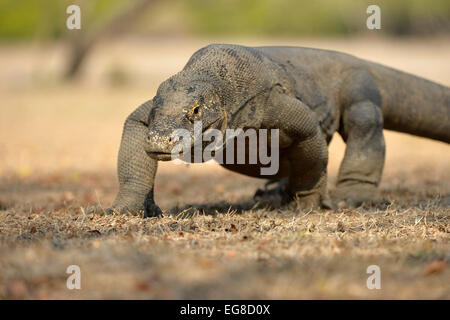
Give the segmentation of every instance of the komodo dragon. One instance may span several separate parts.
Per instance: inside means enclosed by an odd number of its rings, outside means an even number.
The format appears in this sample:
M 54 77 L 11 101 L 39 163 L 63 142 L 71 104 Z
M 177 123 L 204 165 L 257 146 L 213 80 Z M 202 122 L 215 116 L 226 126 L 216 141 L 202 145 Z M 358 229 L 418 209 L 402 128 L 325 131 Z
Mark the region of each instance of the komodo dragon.
M 110 209 L 115 212 L 129 211 L 136 213 L 143 210 L 145 217 L 160 215 L 161 211 L 154 201 L 154 182 L 158 161 L 171 160 L 170 154 L 174 143 L 171 134 L 175 129 L 182 128 L 192 131 L 194 120 L 202 120 L 202 130 L 232 128 L 279 129 L 279 172 L 270 179 L 288 180 L 285 184 L 280 183 L 276 190 L 288 202 L 294 199 L 301 208 L 357 206 L 364 202 L 376 199 L 385 159 L 385 146 L 383 128 L 425 137 L 450 143 L 450 88 L 382 65 L 363 60 L 347 54 L 332 51 L 298 47 L 250 47 L 222 44 L 211 44 L 195 52 L 182 71 L 169 78 L 160 85 L 154 98 L 139 106 L 125 121 L 118 159 L 119 192 Z M 336 130 L 346 143 L 345 155 L 339 170 L 336 188 L 329 198 L 327 190 L 327 146 Z M 260 177 L 258 164 L 231 165 L 223 164 L 225 168 L 247 175 Z

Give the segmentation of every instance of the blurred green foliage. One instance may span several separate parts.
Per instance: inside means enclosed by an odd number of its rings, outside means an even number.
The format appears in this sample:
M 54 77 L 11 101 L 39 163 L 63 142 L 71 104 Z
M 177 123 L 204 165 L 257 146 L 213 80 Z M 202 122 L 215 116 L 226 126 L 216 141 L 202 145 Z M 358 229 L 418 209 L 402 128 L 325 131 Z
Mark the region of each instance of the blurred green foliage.
M 197 35 L 233 35 L 262 36 L 285 35 L 289 36 L 320 35 L 333 35 L 366 32 L 366 7 L 371 4 L 378 4 L 381 9 L 382 32 L 396 35 L 412 34 L 448 33 L 450 29 L 450 0 L 382 0 L 378 1 L 358 0 L 226 0 L 155 0 L 155 4 L 149 7 L 132 31 L 167 34 L 168 29 L 172 32 Z M 66 7 L 71 4 L 79 4 L 82 11 L 82 28 L 96 28 L 130 2 L 125 0 L 0 0 L 0 40 L 25 40 L 34 38 L 53 39 L 64 37 L 67 33 L 65 21 L 67 17 Z
M 121 0 L 0 0 L 0 39 L 7 40 L 19 40 L 35 38 L 48 39 L 57 39 L 62 37 L 67 34 L 66 23 L 67 16 L 66 9 L 70 4 L 76 4 L 81 7 L 82 25 L 88 27 L 95 27 L 103 22 L 115 13 L 127 1 Z
M 338 5 L 339 1 L 316 0 L 312 1 L 272 0 L 219 0 L 215 1 L 201 0 L 188 1 L 188 6 L 191 17 L 190 22 L 196 32 L 214 34 L 237 34 L 241 33 L 254 35 L 265 34 L 271 35 L 282 34 L 292 35 L 297 34 L 336 34 L 348 32 L 346 24 L 341 14 L 342 10 Z

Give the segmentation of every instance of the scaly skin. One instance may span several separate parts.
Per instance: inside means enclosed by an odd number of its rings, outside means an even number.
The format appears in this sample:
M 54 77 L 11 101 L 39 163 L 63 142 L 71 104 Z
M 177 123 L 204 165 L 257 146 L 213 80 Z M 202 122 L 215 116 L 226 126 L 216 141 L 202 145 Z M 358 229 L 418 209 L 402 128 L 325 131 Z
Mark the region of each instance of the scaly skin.
M 144 203 L 157 215 L 161 214 L 161 210 L 156 205 L 152 207 L 154 203 L 153 196 L 153 190 L 154 182 L 157 166 L 157 161 L 147 156 L 145 149 L 145 140 L 148 135 L 148 116 L 153 104 L 151 100 L 143 104 L 130 115 L 125 122 L 118 159 L 118 173 L 120 190 L 115 200 L 112 205 L 112 209 L 119 212 L 124 212 L 129 211 L 135 214 L 143 209 Z
M 286 47 L 262 47 L 254 48 L 232 45 L 211 45 L 196 51 L 183 70 L 162 83 L 153 99 L 144 104 L 129 116 L 125 124 L 118 162 L 120 190 L 111 210 L 137 212 L 144 209 L 146 217 L 160 215 L 161 211 L 153 200 L 154 179 L 158 161 L 171 160 L 170 153 L 175 143 L 169 138 L 174 129 L 185 128 L 193 135 L 193 122 L 201 119 L 204 131 L 212 127 L 223 131 L 227 128 L 280 129 L 280 171 L 271 179 L 284 181 L 277 188 L 266 193 L 280 193 L 285 203 L 294 200 L 303 208 L 357 206 L 364 202 L 376 199 L 384 163 L 385 151 L 383 128 L 409 133 L 450 143 L 450 89 L 427 80 L 342 53 L 317 49 Z M 336 189 L 332 193 L 330 202 L 327 190 L 327 145 L 336 131 L 342 136 L 347 145 L 344 159 L 340 167 Z M 247 175 L 268 178 L 260 175 L 261 164 L 230 165 L 225 163 L 225 168 Z M 260 189 L 256 195 L 265 196 Z

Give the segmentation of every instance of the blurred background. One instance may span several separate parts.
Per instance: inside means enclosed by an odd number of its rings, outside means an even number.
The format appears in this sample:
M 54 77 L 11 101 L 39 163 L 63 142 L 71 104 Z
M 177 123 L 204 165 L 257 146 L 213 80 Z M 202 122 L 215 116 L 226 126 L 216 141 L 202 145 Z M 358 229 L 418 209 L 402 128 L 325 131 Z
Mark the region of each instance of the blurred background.
M 136 0 L 132 1 L 118 0 L 65 0 L 61 1 L 47 0 L 0 0 L 0 40 L 2 45 L 15 44 L 25 45 L 27 49 L 44 51 L 54 55 L 38 57 L 39 65 L 27 70 L 28 75 L 16 71 L 13 75 L 2 72 L 5 81 L 15 83 L 50 80 L 72 79 L 84 73 L 91 74 L 93 70 L 85 65 L 100 45 L 105 42 L 122 41 L 126 52 L 144 45 L 157 51 L 170 43 L 179 49 L 168 53 L 172 56 L 187 51 L 183 46 L 187 39 L 204 39 L 206 43 L 224 40 L 232 42 L 244 42 L 250 40 L 264 43 L 268 40 L 291 43 L 293 39 L 315 38 L 386 37 L 406 38 L 417 37 L 426 38 L 450 35 L 450 2 L 446 0 L 420 0 L 376 1 L 381 10 L 382 30 L 368 30 L 366 26 L 366 8 L 374 1 L 336 0 L 301 1 L 295 0 L 222 0 L 213 1 L 203 0 Z M 118 85 L 135 77 L 127 62 L 130 58 L 125 56 L 114 47 L 109 53 L 110 58 L 102 62 L 108 66 L 103 72 L 104 79 Z M 65 9 L 73 3 L 81 8 L 81 30 L 68 30 L 65 23 L 68 16 Z M 152 72 L 145 65 L 140 64 L 139 73 Z M 157 61 L 161 69 L 163 61 Z M 60 55 L 58 50 L 65 50 Z
M 0 164 L 0 179 L 20 184 L 35 177 L 45 177 L 51 181 L 65 178 L 77 183 L 86 172 L 104 173 L 113 189 L 104 202 L 111 200 L 117 188 L 115 173 L 116 159 L 124 120 L 131 111 L 153 96 L 159 83 L 180 70 L 195 51 L 210 43 L 231 43 L 249 45 L 285 45 L 315 47 L 342 51 L 422 76 L 446 85 L 450 85 L 450 0 L 375 1 L 325 0 L 309 1 L 287 0 L 138 0 L 133 1 L 117 0 L 0 0 Z M 426 161 L 434 152 L 439 160 L 445 146 L 422 139 L 388 134 L 388 159 L 385 175 L 405 168 L 405 157 L 413 162 L 406 167 L 421 170 L 421 157 Z M 366 26 L 367 6 L 377 4 L 381 10 L 381 30 L 368 30 Z M 81 10 L 81 30 L 68 30 L 66 8 L 73 4 L 79 5 Z M 332 177 L 336 171 L 344 150 L 341 138 L 335 138 L 331 149 L 330 170 Z M 419 145 L 425 147 L 431 145 L 428 157 L 423 153 L 410 157 L 408 152 Z
M 169 162 L 160 163 L 156 178 L 155 199 L 162 210 L 180 212 L 183 206 L 218 208 L 215 216 L 200 214 L 191 220 L 179 215 L 156 219 L 86 214 L 87 208 L 95 203 L 108 207 L 118 191 L 116 164 L 124 120 L 136 107 L 153 97 L 160 83 L 183 68 L 190 56 L 200 48 L 211 43 L 231 43 L 251 46 L 274 45 L 314 47 L 340 51 L 383 64 L 450 86 L 450 0 L 445 0 L 133 0 L 0 0 L 0 298 L 60 299 L 65 298 L 217 298 L 263 298 L 268 299 L 335 298 L 448 298 L 448 261 L 450 185 L 450 149 L 448 144 L 392 132 L 385 132 L 387 151 L 381 194 L 392 201 L 392 206 L 366 209 L 299 213 L 283 210 L 252 210 L 240 215 L 233 210 L 241 204 L 250 202 L 256 189 L 266 182 L 230 172 L 215 164 L 176 165 Z M 329 183 L 333 185 L 345 148 L 342 138 L 335 134 L 329 150 Z M 372 263 L 383 267 L 382 290 L 366 290 L 366 267 Z M 72 264 L 81 265 L 83 290 L 67 290 L 65 269 Z M 367 6 L 375 4 L 381 8 L 381 30 L 367 30 Z M 68 30 L 66 8 L 73 4 L 79 5 L 81 12 L 81 30 Z

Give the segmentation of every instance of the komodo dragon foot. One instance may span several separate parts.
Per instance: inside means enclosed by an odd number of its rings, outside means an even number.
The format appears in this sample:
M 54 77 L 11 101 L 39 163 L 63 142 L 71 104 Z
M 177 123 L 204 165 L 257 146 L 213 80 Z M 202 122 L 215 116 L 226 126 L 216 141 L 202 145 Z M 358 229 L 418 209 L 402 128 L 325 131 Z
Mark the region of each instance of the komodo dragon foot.
M 330 191 L 333 207 L 338 208 L 354 208 L 359 207 L 365 204 L 378 206 L 379 205 L 383 205 L 390 204 L 389 200 L 381 197 L 378 189 L 375 185 L 367 183 L 355 182 L 350 181 L 338 184 L 335 190 Z
M 162 215 L 162 210 L 155 203 L 153 199 L 153 194 L 149 194 L 144 200 L 130 197 L 121 197 L 115 200 L 113 204 L 110 208 L 106 209 L 106 214 L 118 213 L 119 214 L 126 214 L 128 213 L 134 215 L 141 214 L 145 217 L 156 217 Z
M 258 188 L 253 197 L 253 200 L 263 205 L 268 205 L 272 207 L 280 206 L 288 201 L 286 192 L 286 188 L 288 179 L 286 178 L 279 180 L 270 180 L 266 182 L 263 189 Z M 268 187 L 275 184 L 275 186 L 271 188 Z
M 292 193 L 287 190 L 288 183 L 288 179 L 285 178 L 280 180 L 270 180 L 264 185 L 264 189 L 258 189 L 253 196 L 254 201 L 264 205 L 277 206 L 294 206 L 298 209 L 305 210 L 316 208 L 332 209 L 332 206 L 331 202 L 327 196 L 322 195 L 318 192 L 310 191 L 312 192 L 306 192 Z M 271 189 L 267 187 L 273 184 L 277 185 Z

